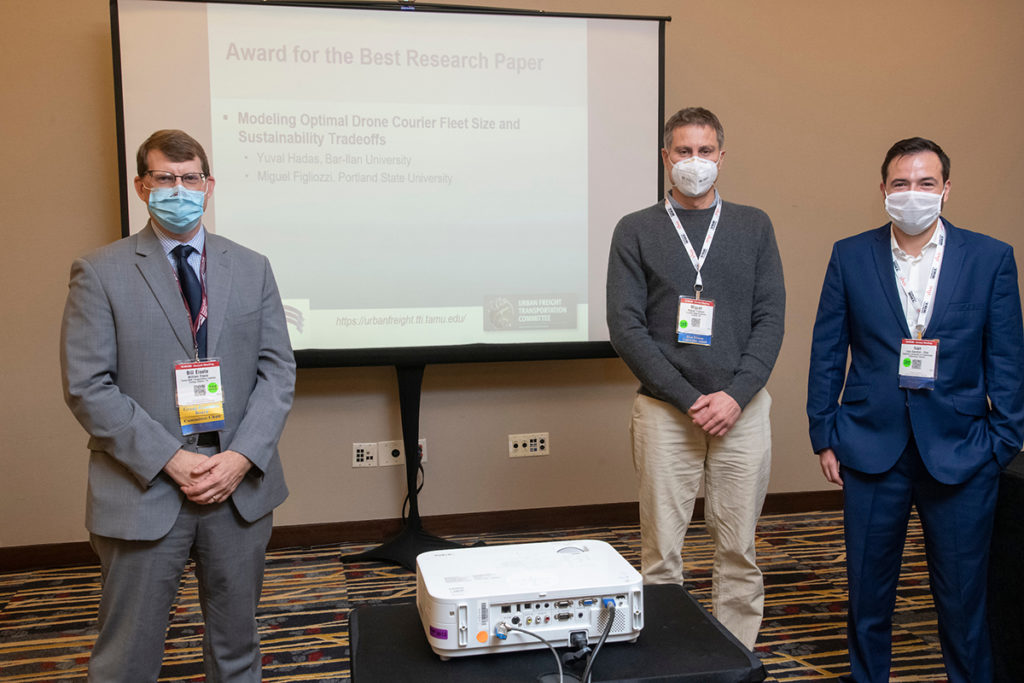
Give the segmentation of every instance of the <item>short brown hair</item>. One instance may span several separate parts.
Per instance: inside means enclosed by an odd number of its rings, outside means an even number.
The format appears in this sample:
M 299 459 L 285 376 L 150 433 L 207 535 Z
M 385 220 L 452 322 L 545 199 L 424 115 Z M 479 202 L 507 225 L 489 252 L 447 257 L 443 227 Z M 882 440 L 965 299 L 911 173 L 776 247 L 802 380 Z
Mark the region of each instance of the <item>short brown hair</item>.
M 887 182 L 890 163 L 896 158 L 926 152 L 933 152 L 938 156 L 942 169 L 943 183 L 948 181 L 950 173 L 950 159 L 938 144 L 931 140 L 919 136 L 898 141 L 888 150 L 882 164 L 881 170 L 883 185 Z
M 689 125 L 707 126 L 715 129 L 718 145 L 720 149 L 724 147 L 724 129 L 717 116 L 707 109 L 700 107 L 688 107 L 678 111 L 667 120 L 664 127 L 663 143 L 665 149 L 670 149 L 675 129 Z
M 186 162 L 198 157 L 201 162 L 202 171 L 206 176 L 210 175 L 209 163 L 205 152 L 200 143 L 183 131 L 174 129 L 167 129 L 157 131 L 150 135 L 140 146 L 137 153 L 137 174 L 141 177 L 149 170 L 147 162 L 148 153 L 152 150 L 158 150 L 172 162 Z

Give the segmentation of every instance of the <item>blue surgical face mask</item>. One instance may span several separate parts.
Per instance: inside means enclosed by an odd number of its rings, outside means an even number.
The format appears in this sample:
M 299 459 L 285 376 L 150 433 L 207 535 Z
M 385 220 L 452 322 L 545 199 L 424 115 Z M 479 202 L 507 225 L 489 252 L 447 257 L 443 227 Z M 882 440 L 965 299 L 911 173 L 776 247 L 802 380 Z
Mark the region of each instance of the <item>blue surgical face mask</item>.
M 199 190 L 191 190 L 179 185 L 171 188 L 155 188 L 150 191 L 148 202 L 149 211 L 162 227 L 175 234 L 183 234 L 195 227 L 203 215 L 206 192 Z

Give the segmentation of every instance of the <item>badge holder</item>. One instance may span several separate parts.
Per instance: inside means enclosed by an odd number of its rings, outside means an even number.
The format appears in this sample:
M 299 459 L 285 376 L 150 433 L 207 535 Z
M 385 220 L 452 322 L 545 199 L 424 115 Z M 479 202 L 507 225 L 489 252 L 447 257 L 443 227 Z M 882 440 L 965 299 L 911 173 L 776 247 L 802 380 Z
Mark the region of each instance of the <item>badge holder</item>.
M 899 373 L 899 388 L 934 390 L 937 373 L 937 360 L 939 339 L 903 339 L 901 343 Z
M 176 397 L 182 434 L 186 436 L 223 429 L 225 425 L 223 385 L 221 381 L 220 362 L 216 358 L 197 361 L 183 361 L 175 363 L 174 368 Z
M 677 331 L 677 341 L 681 343 L 711 346 L 714 308 L 714 301 L 680 296 L 679 301 Z

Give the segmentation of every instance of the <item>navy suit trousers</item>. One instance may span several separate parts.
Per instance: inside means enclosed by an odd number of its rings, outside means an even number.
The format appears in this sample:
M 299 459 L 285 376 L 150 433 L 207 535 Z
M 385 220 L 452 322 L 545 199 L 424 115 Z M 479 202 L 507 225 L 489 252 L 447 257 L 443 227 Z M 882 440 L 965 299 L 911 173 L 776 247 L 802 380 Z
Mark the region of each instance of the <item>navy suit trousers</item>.
M 991 647 L 986 620 L 986 578 L 1000 468 L 994 458 L 966 482 L 954 485 L 940 483 L 927 472 L 912 437 L 899 460 L 890 470 L 879 474 L 866 474 L 843 466 L 845 531 L 849 588 L 848 635 L 852 680 L 862 683 L 884 683 L 889 680 L 893 614 L 902 556 L 911 507 L 916 508 L 923 528 L 930 585 L 938 616 L 938 627 L 943 656 L 950 683 L 992 681 Z

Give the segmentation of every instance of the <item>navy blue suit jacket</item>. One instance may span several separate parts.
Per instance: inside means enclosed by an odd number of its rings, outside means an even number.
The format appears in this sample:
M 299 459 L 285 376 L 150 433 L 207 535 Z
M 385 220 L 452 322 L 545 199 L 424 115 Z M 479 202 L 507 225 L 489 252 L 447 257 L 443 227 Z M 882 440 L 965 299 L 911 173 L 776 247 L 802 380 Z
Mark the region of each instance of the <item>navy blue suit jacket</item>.
M 813 451 L 832 447 L 841 465 L 870 474 L 888 471 L 900 457 L 912 434 L 926 468 L 938 481 L 949 484 L 962 483 L 993 457 L 1004 467 L 1020 449 L 1024 430 L 1024 343 L 1017 273 L 1012 247 L 993 238 L 954 227 L 946 221 L 947 241 L 932 313 L 924 339 L 939 339 L 937 380 L 934 390 L 905 390 L 898 387 L 898 365 L 901 340 L 911 336 L 900 300 L 893 268 L 889 224 L 835 243 L 826 273 L 813 333 L 807 405 Z

